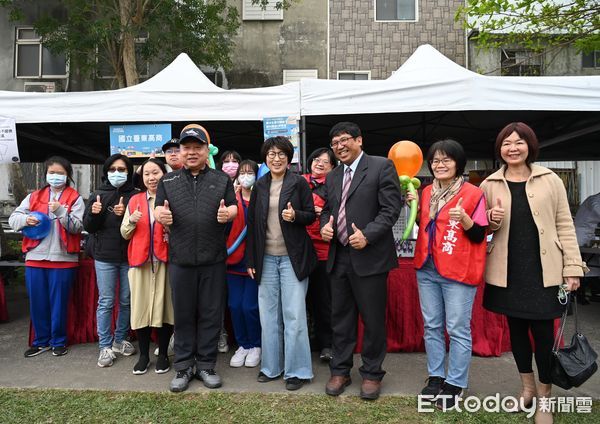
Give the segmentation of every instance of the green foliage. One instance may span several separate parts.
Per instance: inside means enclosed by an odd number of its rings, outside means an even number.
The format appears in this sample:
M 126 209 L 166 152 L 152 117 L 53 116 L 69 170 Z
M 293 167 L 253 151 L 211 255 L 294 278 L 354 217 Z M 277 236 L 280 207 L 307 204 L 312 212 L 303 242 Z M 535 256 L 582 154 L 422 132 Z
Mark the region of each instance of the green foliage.
M 128 36 L 137 38 L 147 34 L 147 41 L 139 45 L 138 56 L 144 60 L 157 60 L 164 64 L 171 62 L 180 52 L 186 52 L 196 64 L 228 68 L 232 63 L 230 56 L 234 46 L 232 39 L 240 24 L 238 11 L 224 0 L 64 0 L 58 1 L 61 13 L 49 7 L 35 5 L 37 1 L 18 1 L 0 0 L 0 6 L 9 7 L 11 20 L 23 22 L 25 8 L 29 5 L 40 8 L 41 15 L 34 25 L 37 32 L 43 37 L 45 45 L 55 53 L 65 53 L 70 61 L 71 71 L 75 69 L 90 77 L 95 75 L 99 62 L 109 63 L 117 77 L 123 74 L 123 39 Z M 119 3 L 128 3 L 130 12 L 127 16 L 123 16 Z
M 565 45 L 574 43 L 578 50 L 586 52 L 600 49 L 600 0 L 467 0 L 465 6 L 460 7 L 455 16 L 456 21 L 461 21 L 466 29 L 476 31 L 472 38 L 477 40 L 479 47 L 499 47 L 508 43 L 521 45 L 532 50 L 540 50 L 547 46 Z
M 293 2 L 298 2 L 302 0 L 252 0 L 252 4 L 255 5 L 260 5 L 263 10 L 271 3 L 271 4 L 275 4 L 276 9 L 278 10 L 282 9 L 286 10 L 291 6 Z

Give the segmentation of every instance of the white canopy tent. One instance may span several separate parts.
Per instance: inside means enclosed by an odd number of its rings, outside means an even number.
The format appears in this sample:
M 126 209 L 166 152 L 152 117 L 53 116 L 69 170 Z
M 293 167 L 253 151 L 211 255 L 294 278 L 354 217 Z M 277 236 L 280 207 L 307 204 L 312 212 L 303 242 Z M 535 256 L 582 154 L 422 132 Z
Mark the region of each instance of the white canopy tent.
M 386 154 L 389 147 L 398 139 L 411 139 L 425 146 L 441 138 L 452 137 L 464 143 L 471 157 L 491 157 L 492 141 L 499 129 L 507 123 L 516 120 L 530 123 L 539 135 L 544 147 L 542 154 L 547 156 L 568 157 L 588 157 L 590 153 L 600 158 L 600 76 L 568 77 L 490 77 L 471 72 L 450 60 L 429 45 L 422 45 L 388 80 L 366 81 L 301 80 L 301 113 L 306 119 L 310 145 L 326 143 L 325 128 L 340 120 L 356 120 L 365 132 L 366 146 L 375 146 L 375 153 Z M 560 154 L 558 143 L 571 140 L 569 149 Z
M 273 87 L 233 90 L 224 90 L 214 85 L 191 60 L 186 54 L 182 53 L 170 64 L 152 78 L 135 86 L 109 91 L 38 93 L 0 91 L 0 116 L 14 117 L 18 123 L 115 122 L 184 121 L 198 120 L 209 121 L 246 121 L 261 120 L 266 116 L 299 115 L 299 83 L 294 83 Z
M 266 117 L 287 116 L 299 116 L 300 108 L 299 83 L 254 89 L 224 90 L 214 85 L 186 54 L 182 53 L 170 64 L 152 78 L 135 86 L 109 91 L 40 93 L 33 93 L 0 91 L 0 116 L 15 117 L 22 160 L 27 161 L 41 161 L 51 151 L 67 155 L 75 162 L 102 162 L 108 153 L 109 125 L 122 123 L 173 122 L 173 135 L 177 135 L 185 123 L 200 122 L 208 129 L 214 144 L 230 147 L 243 141 L 240 153 L 246 148 L 254 153 L 262 141 L 262 119 Z

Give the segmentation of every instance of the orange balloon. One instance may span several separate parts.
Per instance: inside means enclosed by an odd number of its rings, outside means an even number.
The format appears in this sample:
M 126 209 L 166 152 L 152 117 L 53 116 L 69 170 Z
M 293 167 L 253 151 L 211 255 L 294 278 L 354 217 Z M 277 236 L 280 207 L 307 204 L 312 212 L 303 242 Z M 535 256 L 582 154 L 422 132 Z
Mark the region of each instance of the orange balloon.
M 389 151 L 388 158 L 392 160 L 395 166 L 398 175 L 406 175 L 412 178 L 418 174 L 423 162 L 423 153 L 417 144 L 411 141 L 403 140 L 394 144 Z

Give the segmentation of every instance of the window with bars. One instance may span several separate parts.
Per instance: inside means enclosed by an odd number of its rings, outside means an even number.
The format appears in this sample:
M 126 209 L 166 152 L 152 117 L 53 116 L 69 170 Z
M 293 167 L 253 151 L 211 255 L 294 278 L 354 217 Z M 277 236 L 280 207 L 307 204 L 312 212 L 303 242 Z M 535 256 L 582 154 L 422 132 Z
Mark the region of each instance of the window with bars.
M 264 10 L 260 4 L 253 4 L 251 0 L 243 0 L 242 20 L 283 20 L 283 8 L 277 9 L 275 1 L 270 1 Z
M 375 0 L 375 13 L 376 21 L 417 21 L 417 15 L 418 5 L 417 0 Z
M 501 75 L 506 76 L 540 76 L 543 72 L 542 54 L 527 50 L 513 50 L 501 49 Z
M 585 68 L 600 68 L 600 50 L 596 50 L 589 53 L 583 53 L 582 56 L 582 67 Z
M 337 79 L 340 80 L 370 80 L 371 78 L 371 72 L 369 71 L 338 71 L 337 74 Z
M 15 53 L 14 74 L 16 78 L 66 78 L 68 75 L 68 63 L 64 54 L 53 54 L 43 43 L 42 37 L 38 35 L 33 27 L 17 27 L 15 37 Z

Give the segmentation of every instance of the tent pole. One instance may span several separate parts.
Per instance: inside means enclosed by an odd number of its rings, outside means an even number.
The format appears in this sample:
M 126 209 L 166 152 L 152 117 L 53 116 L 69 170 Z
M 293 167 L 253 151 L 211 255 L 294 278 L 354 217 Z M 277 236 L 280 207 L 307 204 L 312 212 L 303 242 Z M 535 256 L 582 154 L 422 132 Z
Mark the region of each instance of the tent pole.
M 306 161 L 307 157 L 306 153 L 306 125 L 305 116 L 302 116 L 300 122 L 301 141 L 300 146 L 301 165 L 300 168 L 301 172 L 304 173 L 308 172 L 306 168 Z

